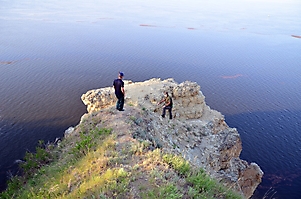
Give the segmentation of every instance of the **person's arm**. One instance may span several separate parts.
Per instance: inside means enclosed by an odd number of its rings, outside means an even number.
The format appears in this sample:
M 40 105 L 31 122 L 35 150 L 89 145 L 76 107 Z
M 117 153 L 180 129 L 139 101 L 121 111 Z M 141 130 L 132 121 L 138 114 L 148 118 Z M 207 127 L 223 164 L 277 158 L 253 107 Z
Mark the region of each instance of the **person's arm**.
M 124 87 L 121 87 L 121 90 L 124 96 L 125 96 L 125 92 Z
M 164 102 L 165 99 L 164 98 L 156 105 L 160 105 L 163 101 Z

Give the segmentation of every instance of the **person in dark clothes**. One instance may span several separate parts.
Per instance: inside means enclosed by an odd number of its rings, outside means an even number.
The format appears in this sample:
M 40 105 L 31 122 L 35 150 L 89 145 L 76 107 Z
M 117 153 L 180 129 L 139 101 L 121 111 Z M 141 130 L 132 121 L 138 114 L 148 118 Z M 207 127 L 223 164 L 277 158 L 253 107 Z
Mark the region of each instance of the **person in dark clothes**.
M 158 104 L 158 105 L 162 103 L 163 102 L 166 104 L 163 107 L 163 111 L 161 116 L 164 118 L 165 118 L 165 114 L 167 109 L 169 112 L 169 118 L 172 119 L 172 105 L 173 107 L 172 99 L 169 95 L 168 92 L 165 92 L 165 96 Z
M 124 89 L 124 82 L 122 80 L 124 75 L 121 71 L 120 73 L 119 71 L 118 78 L 113 81 L 113 86 L 115 90 L 115 94 L 118 100 L 117 101 L 116 105 L 116 109 L 120 111 L 124 111 L 123 107 L 124 105 L 125 90 Z

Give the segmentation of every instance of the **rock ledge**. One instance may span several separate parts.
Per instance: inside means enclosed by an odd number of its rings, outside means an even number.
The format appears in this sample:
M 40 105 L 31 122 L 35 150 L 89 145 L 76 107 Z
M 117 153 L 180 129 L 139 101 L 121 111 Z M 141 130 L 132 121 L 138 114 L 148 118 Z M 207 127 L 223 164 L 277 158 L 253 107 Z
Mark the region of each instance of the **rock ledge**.
M 240 136 L 235 128 L 230 128 L 226 123 L 223 115 L 219 112 L 211 109 L 205 102 L 205 98 L 200 90 L 200 86 L 197 83 L 188 81 L 178 84 L 172 79 L 161 80 L 159 79 L 152 79 L 142 82 L 125 81 L 126 98 L 125 103 L 125 109 L 127 110 L 120 114 L 130 114 L 134 121 L 131 127 L 132 134 L 135 139 L 140 139 L 147 140 L 153 143 L 154 147 L 159 147 L 166 151 L 181 155 L 193 165 L 199 168 L 203 168 L 210 176 L 241 193 L 247 198 L 251 197 L 256 188 L 260 184 L 263 174 L 262 169 L 255 163 L 249 163 L 239 158 L 242 148 Z M 81 120 L 105 109 L 115 107 L 116 100 L 113 87 L 108 87 L 88 91 L 87 93 L 82 95 L 81 99 L 86 106 L 88 113 L 83 116 Z M 158 101 L 162 99 L 164 91 L 168 91 L 173 98 L 174 107 L 173 110 L 174 120 L 160 119 L 162 107 L 157 106 Z M 136 108 L 141 111 L 133 111 Z M 130 110 L 130 113 L 125 113 Z

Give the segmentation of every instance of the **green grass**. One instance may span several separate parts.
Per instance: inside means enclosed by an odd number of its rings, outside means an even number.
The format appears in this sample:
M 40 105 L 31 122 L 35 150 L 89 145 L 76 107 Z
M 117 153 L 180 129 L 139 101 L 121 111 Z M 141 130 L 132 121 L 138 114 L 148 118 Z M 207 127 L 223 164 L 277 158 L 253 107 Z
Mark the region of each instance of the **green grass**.
M 242 198 L 242 196 L 226 188 L 211 178 L 201 169 L 200 171 L 194 173 L 187 177 L 187 181 L 190 186 L 189 192 L 189 196 L 192 198 L 209 198 L 207 199 L 214 198 L 222 198 L 233 199 Z
M 163 160 L 170 165 L 181 175 L 188 176 L 190 172 L 191 168 L 191 167 L 188 161 L 187 161 L 183 158 L 179 156 L 175 156 L 171 154 L 166 154 L 163 156 Z
M 142 198 L 145 199 L 181 199 L 183 196 L 175 185 L 171 184 L 168 184 L 161 187 L 156 188 L 152 190 L 148 190 L 147 192 L 142 194 Z
M 149 150 L 149 141 L 120 142 L 116 133 L 112 129 L 98 128 L 95 127 L 91 129 L 86 129 L 82 128 L 78 133 L 69 138 L 63 140 L 59 146 L 50 145 L 46 146 L 40 141 L 35 153 L 26 153 L 25 158 L 25 162 L 20 166 L 23 170 L 23 175 L 13 177 L 8 184 L 8 189 L 0 194 L 1 199 L 19 198 L 22 199 L 40 199 L 55 198 L 62 199 L 85 198 L 117 198 L 124 199 L 133 197 L 149 199 L 172 199 L 189 198 L 193 199 L 202 198 L 224 198 L 235 199 L 242 198 L 241 196 L 224 187 L 209 177 L 201 170 L 197 171 L 182 157 L 170 154 L 164 153 L 159 149 L 152 151 Z M 137 192 L 133 192 L 134 188 Z

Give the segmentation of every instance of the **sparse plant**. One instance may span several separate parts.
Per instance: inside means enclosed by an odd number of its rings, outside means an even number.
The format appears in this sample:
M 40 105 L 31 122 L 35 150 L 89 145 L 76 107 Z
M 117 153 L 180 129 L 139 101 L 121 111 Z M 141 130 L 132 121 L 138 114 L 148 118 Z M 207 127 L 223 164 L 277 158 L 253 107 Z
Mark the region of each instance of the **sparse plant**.
M 84 132 L 80 132 L 80 140 L 76 142 L 75 146 L 72 151 L 78 157 L 80 157 L 82 155 L 87 155 L 87 153 L 93 148 L 91 147 L 95 147 L 97 143 L 97 139 L 99 136 L 106 135 L 110 134 L 112 130 L 110 129 L 101 129 L 95 128 L 89 131 L 91 132 L 88 133 Z
M 138 170 L 140 166 L 138 165 L 140 164 L 135 164 L 132 168 L 133 171 Z
M 81 137 L 80 141 L 76 142 L 76 146 L 73 149 L 73 151 L 77 156 L 86 155 L 94 144 L 96 143 L 91 141 L 93 140 L 91 139 L 93 139 L 91 135 L 87 135 L 83 132 L 80 132 L 80 139 Z
M 153 151 L 148 153 L 147 156 L 149 158 L 153 160 L 154 161 L 161 160 L 161 150 L 160 149 L 156 149 Z
M 123 157 L 118 155 L 114 156 L 116 157 L 112 157 L 108 158 L 108 163 L 107 161 L 108 166 L 112 166 L 117 165 L 123 163 Z
M 138 144 L 134 144 L 132 145 L 130 150 L 132 154 L 138 154 L 136 155 L 141 154 L 142 154 L 144 150 L 148 148 L 150 144 L 149 142 L 145 141 L 141 141 L 141 142 L 136 143 Z
M 15 194 L 16 190 L 22 190 L 22 187 L 23 183 L 20 179 L 20 178 L 16 176 L 16 177 L 11 178 L 8 183 L 8 187 L 6 188 L 5 192 L 0 193 L 0 198 L 3 199 L 9 199 L 13 197 L 11 196 L 15 196 L 13 195 Z
M 162 144 L 160 140 L 156 137 L 151 137 L 151 141 L 152 141 L 154 147 L 157 148 L 162 148 Z
M 99 120 L 95 117 L 93 117 L 91 121 L 92 121 L 93 126 L 96 126 L 99 122 Z
M 179 148 L 178 147 L 174 142 L 173 144 L 173 149 Z
M 142 198 L 145 199 L 181 199 L 183 195 L 178 189 L 175 185 L 171 184 L 168 184 L 158 188 L 154 188 L 153 190 L 149 190 L 145 193 L 142 194 Z
M 212 180 L 209 176 L 207 176 L 203 170 L 200 170 L 196 175 L 192 175 L 187 178 L 187 181 L 192 184 L 195 189 L 200 191 L 201 192 L 206 192 L 210 190 L 215 186 L 216 182 Z
M 268 191 L 267 190 L 263 197 L 263 199 L 272 199 L 273 197 L 277 192 L 276 190 L 275 192 L 275 189 L 271 187 L 270 187 Z
M 103 179 L 105 179 L 105 182 L 101 189 L 102 193 L 106 193 L 106 195 L 116 197 L 117 195 L 117 198 L 124 198 L 124 196 L 128 191 L 129 178 L 128 177 L 130 174 L 126 172 L 123 168 L 119 168 L 121 169 L 112 169 L 114 170 L 108 169 L 103 175 Z
M 169 154 L 165 154 L 164 156 L 163 154 L 163 160 L 168 164 L 173 167 L 176 171 L 177 172 L 181 175 L 188 176 L 190 172 L 191 167 L 190 166 L 189 162 L 187 161 L 183 158 L 179 156 Z
M 129 119 L 133 121 L 137 120 L 136 119 L 136 117 L 134 116 L 130 116 Z
M 24 161 L 20 164 L 21 169 L 22 167 L 24 177 L 28 178 L 29 177 L 33 175 L 36 171 L 45 165 L 50 163 L 53 159 L 53 157 L 51 153 L 45 149 L 44 144 L 44 142 L 40 140 L 38 146 L 36 147 L 36 151 L 35 153 L 27 152 L 26 153 L 24 157 Z
M 187 183 L 191 186 L 188 193 L 192 198 L 220 198 L 222 195 L 224 198 L 231 199 L 241 199 L 242 197 L 241 195 L 225 188 L 225 187 L 220 184 L 213 179 L 208 176 L 203 169 L 201 169 L 197 172 L 193 172 L 190 176 L 186 178 Z

